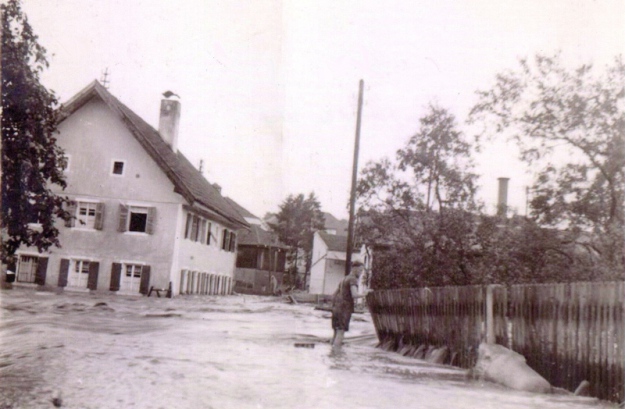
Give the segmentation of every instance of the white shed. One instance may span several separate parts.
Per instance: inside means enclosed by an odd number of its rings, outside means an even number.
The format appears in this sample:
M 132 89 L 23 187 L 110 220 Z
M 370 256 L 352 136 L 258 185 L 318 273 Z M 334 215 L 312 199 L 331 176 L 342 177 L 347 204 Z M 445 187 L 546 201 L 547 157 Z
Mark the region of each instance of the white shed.
M 347 237 L 345 236 L 331 234 L 321 231 L 317 231 L 314 236 L 313 242 L 311 272 L 310 280 L 309 293 L 314 294 L 322 294 L 329 295 L 333 294 L 342 278 L 345 276 L 345 265 L 347 245 Z M 352 261 L 360 261 L 364 263 L 367 272 L 370 272 L 371 258 L 364 245 L 359 249 L 354 249 L 352 253 Z

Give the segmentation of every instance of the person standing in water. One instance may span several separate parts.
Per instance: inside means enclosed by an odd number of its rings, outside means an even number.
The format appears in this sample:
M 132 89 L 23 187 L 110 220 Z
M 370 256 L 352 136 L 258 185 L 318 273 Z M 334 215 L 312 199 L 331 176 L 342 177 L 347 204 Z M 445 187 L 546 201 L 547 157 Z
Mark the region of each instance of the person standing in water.
M 341 347 L 345 332 L 349 330 L 349 325 L 352 313 L 354 312 L 355 299 L 365 297 L 366 293 L 362 295 L 358 294 L 358 282 L 364 270 L 364 264 L 359 261 L 354 261 L 351 265 L 350 273 L 341 281 L 334 295 L 332 311 L 332 326 L 334 333 L 330 344 L 334 347 Z

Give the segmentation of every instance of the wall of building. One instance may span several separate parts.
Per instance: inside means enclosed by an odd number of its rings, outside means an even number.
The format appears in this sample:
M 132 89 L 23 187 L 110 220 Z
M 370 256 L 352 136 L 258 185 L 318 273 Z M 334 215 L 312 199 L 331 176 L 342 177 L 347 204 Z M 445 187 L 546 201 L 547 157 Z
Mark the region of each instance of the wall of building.
M 322 294 L 325 271 L 325 266 L 326 262 L 325 258 L 327 251 L 327 245 L 316 232 L 313 238 L 313 245 L 310 276 L 309 293 L 314 294 Z
M 326 268 L 324 284 L 320 294 L 332 295 L 335 292 L 339 284 L 345 277 L 345 260 L 328 259 L 326 263 Z
M 236 259 L 236 251 L 233 252 L 222 249 L 223 230 L 225 227 L 211 220 L 212 229 L 215 239 L 208 245 L 199 241 L 193 241 L 184 238 L 185 236 L 186 222 L 181 223 L 178 227 L 179 247 L 177 262 L 178 266 L 178 270 L 172 278 L 174 282 L 175 293 L 180 292 L 180 283 L 183 270 L 213 275 L 228 278 L 232 283 L 234 280 L 234 271 Z M 187 211 L 184 211 L 182 220 L 186 220 Z
M 66 171 L 67 188 L 56 192 L 73 200 L 104 203 L 102 230 L 86 229 L 78 224 L 73 228 L 64 227 L 64 223 L 58 223 L 62 248 L 53 247 L 44 256 L 49 257 L 45 285 L 58 286 L 61 259 L 81 258 L 100 263 L 96 290 L 109 291 L 112 264 L 123 262 L 135 263 L 150 266 L 150 284 L 164 288 L 169 284 L 174 249 L 176 227 L 183 197 L 173 192 L 174 186 L 117 116 L 103 102 L 95 98 L 66 119 L 59 127 L 58 143 L 65 151 L 69 158 L 69 166 Z M 152 207 L 156 209 L 155 221 L 153 234 L 118 231 L 120 204 Z M 122 161 L 124 165 L 123 175 L 113 175 L 112 170 L 114 161 Z M 36 249 L 21 248 L 21 254 L 37 254 Z

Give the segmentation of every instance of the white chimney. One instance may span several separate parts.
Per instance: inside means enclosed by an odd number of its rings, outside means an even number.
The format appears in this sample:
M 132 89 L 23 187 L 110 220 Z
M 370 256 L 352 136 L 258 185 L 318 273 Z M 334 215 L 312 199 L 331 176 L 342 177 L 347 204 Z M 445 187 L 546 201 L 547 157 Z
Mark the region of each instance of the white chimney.
M 179 126 L 180 119 L 181 105 L 179 101 L 170 99 L 163 99 L 161 103 L 159 125 L 159 133 L 175 153 L 177 150 L 177 146 Z
M 509 178 L 503 177 L 498 178 L 499 184 L 498 196 L 497 211 L 497 215 L 502 217 L 506 217 L 507 211 L 508 184 Z

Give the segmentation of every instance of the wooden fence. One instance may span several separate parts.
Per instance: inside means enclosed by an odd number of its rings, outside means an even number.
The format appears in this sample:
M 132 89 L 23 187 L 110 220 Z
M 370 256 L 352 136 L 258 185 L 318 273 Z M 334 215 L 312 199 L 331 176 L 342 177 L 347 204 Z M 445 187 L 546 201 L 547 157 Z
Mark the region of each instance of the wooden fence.
M 624 366 L 625 328 L 623 309 L 625 302 L 625 282 L 548 284 L 535 285 L 444 287 L 376 291 L 368 296 L 367 301 L 381 346 L 409 356 L 422 357 L 425 346 L 448 347 L 450 351 L 448 363 L 465 368 L 473 367 L 477 359 L 477 349 L 480 343 L 487 340 L 503 345 L 525 356 L 529 365 L 548 380 L 552 385 L 573 391 L 584 380 L 589 380 L 591 395 L 603 399 L 620 402 L 624 399 Z

